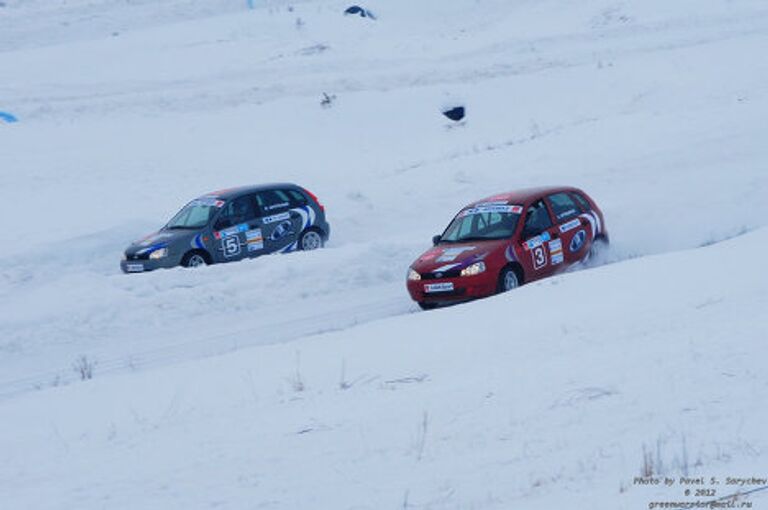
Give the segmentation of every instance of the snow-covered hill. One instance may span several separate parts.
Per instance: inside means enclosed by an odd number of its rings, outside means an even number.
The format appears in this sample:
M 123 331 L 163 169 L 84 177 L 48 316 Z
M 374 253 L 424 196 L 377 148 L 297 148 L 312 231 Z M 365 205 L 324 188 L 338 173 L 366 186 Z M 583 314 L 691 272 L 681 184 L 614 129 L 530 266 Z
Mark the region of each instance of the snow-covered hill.
M 13 508 L 505 508 L 646 507 L 654 493 L 630 485 L 642 466 L 644 449 L 660 446 L 664 472 L 680 474 L 684 441 L 691 472 L 707 476 L 760 475 L 767 441 L 758 432 L 765 392 L 766 277 L 754 264 L 768 247 L 765 121 L 768 110 L 768 8 L 761 0 L 644 2 L 537 0 L 373 1 L 377 20 L 342 16 L 346 3 L 330 0 L 241 2 L 218 0 L 67 0 L 5 0 L 0 7 L 0 109 L 20 118 L 17 124 L 0 124 L 0 242 L 0 421 L 8 432 L 0 441 L 0 492 Z M 590 192 L 604 209 L 614 243 L 604 267 L 570 273 L 495 299 L 419 314 L 404 290 L 404 270 L 463 204 L 494 192 L 545 184 L 573 184 Z M 334 238 L 322 252 L 269 257 L 194 271 L 172 270 L 128 277 L 118 273 L 119 252 L 131 241 L 155 229 L 190 197 L 233 185 L 287 180 L 306 185 L 327 205 Z M 459 102 L 468 106 L 467 123 L 450 127 L 439 109 Z M 94 379 L 82 384 L 72 366 L 82 355 L 95 364 Z M 320 105 L 324 93 L 336 97 L 329 109 Z

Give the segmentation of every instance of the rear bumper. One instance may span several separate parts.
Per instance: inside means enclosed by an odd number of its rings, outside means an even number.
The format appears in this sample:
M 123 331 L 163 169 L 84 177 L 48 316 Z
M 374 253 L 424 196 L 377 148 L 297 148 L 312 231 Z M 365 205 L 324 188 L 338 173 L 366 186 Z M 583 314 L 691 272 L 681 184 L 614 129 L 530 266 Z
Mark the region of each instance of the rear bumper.
M 323 241 L 328 242 L 330 238 L 331 230 L 330 224 L 326 222 L 325 222 L 318 225 L 322 232 Z

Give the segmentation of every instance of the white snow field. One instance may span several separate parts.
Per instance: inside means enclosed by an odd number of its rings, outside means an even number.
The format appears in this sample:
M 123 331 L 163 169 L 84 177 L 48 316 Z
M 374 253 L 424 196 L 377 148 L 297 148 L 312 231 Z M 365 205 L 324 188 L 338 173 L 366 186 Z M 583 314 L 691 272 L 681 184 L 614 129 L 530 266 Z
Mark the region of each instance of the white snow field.
M 341 15 L 349 3 L 332 0 L 278 1 L 192 0 L 1 0 L 0 5 L 0 110 L 17 116 L 19 123 L 0 123 L 0 433 L 0 508 L 21 509 L 378 509 L 648 508 L 651 502 L 684 500 L 681 488 L 635 486 L 648 452 L 657 475 L 768 478 L 767 448 L 768 273 L 760 266 L 768 247 L 768 4 L 763 0 L 581 0 L 370 0 L 376 20 Z M 497 192 L 548 184 L 576 185 L 590 193 L 603 208 L 613 242 L 605 265 L 566 274 L 489 299 L 422 314 L 409 299 L 403 282 L 407 268 L 463 204 Z M 326 206 L 333 234 L 327 249 L 191 270 L 176 269 L 128 276 L 119 273 L 120 252 L 132 241 L 157 229 L 189 199 L 217 188 L 276 181 L 294 181 L 314 191 Z M 466 104 L 468 120 L 456 126 L 440 115 L 441 107 Z M 93 379 L 82 382 L 73 365 L 83 357 L 93 366 Z M 737 501 L 768 508 L 768 489 Z M 740 490 L 722 483 L 717 498 Z M 335 98 L 329 108 L 320 106 L 324 93 Z

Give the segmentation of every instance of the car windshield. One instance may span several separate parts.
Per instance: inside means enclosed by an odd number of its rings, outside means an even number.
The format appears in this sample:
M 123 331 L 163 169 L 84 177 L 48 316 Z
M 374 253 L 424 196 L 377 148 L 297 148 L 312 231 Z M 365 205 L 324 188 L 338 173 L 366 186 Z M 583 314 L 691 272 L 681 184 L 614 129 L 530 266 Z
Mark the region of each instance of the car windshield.
M 511 237 L 514 233 L 523 210 L 522 206 L 502 204 L 480 204 L 461 211 L 454 219 L 441 237 L 441 242 L 457 242 L 501 239 Z
M 195 229 L 204 227 L 209 223 L 216 211 L 224 205 L 224 201 L 211 197 L 204 197 L 193 201 L 188 204 L 174 216 L 166 226 L 169 229 Z

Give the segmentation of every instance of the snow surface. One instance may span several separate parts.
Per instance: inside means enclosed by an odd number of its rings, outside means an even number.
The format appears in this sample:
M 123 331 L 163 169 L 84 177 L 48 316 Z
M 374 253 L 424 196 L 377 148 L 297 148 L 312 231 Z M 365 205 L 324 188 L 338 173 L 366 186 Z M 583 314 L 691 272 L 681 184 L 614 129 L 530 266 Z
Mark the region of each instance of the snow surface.
M 219 0 L 4 0 L 0 9 L 0 109 L 20 118 L 17 124 L 0 124 L 0 242 L 0 480 L 1 506 L 11 508 L 644 508 L 656 496 L 669 500 L 669 491 L 633 487 L 646 449 L 660 450 L 665 474 L 696 473 L 706 476 L 765 476 L 767 275 L 754 265 L 768 249 L 768 147 L 764 137 L 768 105 L 768 8 L 763 1 L 688 0 L 640 2 L 540 0 L 370 1 L 377 21 L 340 15 L 348 4 L 329 0 L 240 2 Z M 605 266 L 566 274 L 496 298 L 420 314 L 405 292 L 404 271 L 463 204 L 495 192 L 546 184 L 580 185 L 602 205 L 613 241 Z M 130 241 L 153 231 L 191 197 L 227 186 L 286 180 L 306 185 L 326 204 L 333 232 L 328 249 L 204 268 L 125 276 L 118 270 L 119 253 Z M 467 105 L 467 122 L 451 126 L 439 111 L 458 102 Z M 93 379 L 81 384 L 73 365 L 82 355 L 95 365 Z M 321 108 L 323 92 L 336 97 L 330 108 Z

